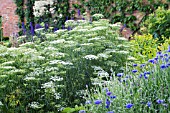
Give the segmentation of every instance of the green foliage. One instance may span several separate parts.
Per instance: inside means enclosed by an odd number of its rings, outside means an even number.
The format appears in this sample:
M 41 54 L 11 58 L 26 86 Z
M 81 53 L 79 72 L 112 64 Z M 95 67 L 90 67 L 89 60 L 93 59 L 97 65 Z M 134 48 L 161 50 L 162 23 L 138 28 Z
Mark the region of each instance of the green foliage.
M 159 7 L 154 13 L 149 15 L 148 19 L 145 21 L 144 25 L 147 29 L 146 28 L 145 33 L 149 33 L 152 34 L 154 38 L 158 38 L 161 42 L 162 38 L 161 37 L 163 36 L 167 38 L 169 38 L 170 36 L 170 28 L 169 30 L 170 26 L 170 9 L 166 10 L 163 8 Z
M 73 30 L 69 31 L 65 29 L 59 30 L 54 33 L 48 33 L 43 29 L 38 29 L 35 31 L 40 33 L 43 38 L 44 36 L 43 42 L 39 36 L 34 36 L 34 43 L 30 42 L 25 43 L 21 44 L 19 48 L 7 48 L 0 45 L 0 100 L 3 105 L 0 110 L 3 112 L 41 112 L 57 112 L 61 111 L 63 107 L 68 107 L 66 106 L 75 107 L 75 105 L 81 106 L 79 105 L 84 102 L 83 96 L 85 87 L 87 84 L 91 88 L 95 83 L 95 78 L 99 76 L 106 80 L 110 73 L 105 73 L 110 71 L 110 68 L 116 72 L 122 71 L 122 67 L 125 65 L 128 54 L 129 53 L 125 50 L 129 47 L 124 47 L 121 43 L 127 43 L 127 40 L 122 39 L 118 34 L 119 27 L 118 23 L 113 25 L 109 24 L 108 20 L 103 19 L 90 23 L 86 20 L 77 20 L 79 21 L 70 20 L 66 22 L 66 25 L 72 26 Z M 69 108 L 63 109 L 67 112 L 76 111 L 82 108 Z M 99 69 L 102 71 L 99 73 L 95 72 Z M 18 40 L 22 39 L 24 37 L 19 37 Z

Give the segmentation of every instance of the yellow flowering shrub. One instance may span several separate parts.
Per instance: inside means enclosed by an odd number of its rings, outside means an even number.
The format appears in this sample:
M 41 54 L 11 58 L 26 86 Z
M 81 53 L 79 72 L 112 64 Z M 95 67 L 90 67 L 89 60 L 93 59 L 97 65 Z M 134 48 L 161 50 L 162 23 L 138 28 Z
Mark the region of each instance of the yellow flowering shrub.
M 146 34 L 142 35 L 136 35 L 134 36 L 134 40 L 131 40 L 130 42 L 132 46 L 130 55 L 134 57 L 137 59 L 137 62 L 142 63 L 143 63 L 152 58 L 155 57 L 157 52 L 160 51 L 165 50 L 167 49 L 169 44 L 170 44 L 170 39 L 164 38 L 163 36 L 164 43 L 159 42 L 159 40 L 154 38 L 153 37 L 151 34 Z

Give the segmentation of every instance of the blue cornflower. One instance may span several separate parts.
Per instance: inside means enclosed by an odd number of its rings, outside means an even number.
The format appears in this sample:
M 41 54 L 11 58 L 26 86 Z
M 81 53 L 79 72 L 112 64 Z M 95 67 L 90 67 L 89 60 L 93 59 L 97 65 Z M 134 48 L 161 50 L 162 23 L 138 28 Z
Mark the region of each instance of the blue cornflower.
M 101 104 L 102 102 L 102 100 L 95 100 L 94 104 L 95 103 L 97 105 Z
M 125 74 L 121 73 L 118 73 L 117 76 L 119 77 L 121 77 Z
M 109 111 L 106 113 L 115 113 L 113 111 Z
M 149 108 L 151 106 L 151 102 L 148 102 L 147 105 Z
M 167 62 L 169 61 L 169 58 L 166 58 L 164 59 L 166 63 Z
M 142 64 L 141 63 L 140 68 L 142 68 L 146 65 L 144 64 Z
M 138 70 L 132 70 L 133 74 L 134 73 L 138 72 Z
M 109 88 L 104 89 L 106 90 L 106 92 L 110 91 L 107 89 Z
M 154 59 L 149 59 L 148 62 L 153 63 L 154 63 Z
M 170 46 L 169 44 L 167 52 L 170 52 Z
M 142 78 L 143 74 L 141 74 L 140 73 L 139 78 Z
M 136 65 L 138 64 L 133 64 L 134 67 L 138 66 Z
M 150 74 L 150 72 L 148 71 L 146 72 L 143 73 L 145 74 Z
M 58 30 L 58 28 L 54 28 L 53 32 L 54 30 L 54 32 Z
M 166 67 L 165 63 L 164 65 L 163 63 L 160 67 L 161 69 L 165 69 Z
M 160 58 L 163 58 L 165 56 L 162 54 L 160 54 Z
M 148 75 L 146 74 L 144 74 L 144 78 L 147 79 L 148 79 Z
M 158 57 L 155 57 L 154 60 L 157 61 L 158 61 Z
M 160 50 L 158 53 L 157 51 L 157 55 L 161 55 L 162 52 Z
M 159 104 L 161 104 L 165 101 L 163 100 L 159 99 L 155 101 Z
M 105 95 L 109 96 L 113 93 L 109 91 L 105 93 L 107 94 Z
M 168 57 L 168 54 L 166 53 L 163 55 L 166 57 Z
M 84 110 L 80 110 L 79 113 L 86 113 L 86 111 Z
M 109 108 L 110 106 L 110 102 L 108 98 L 106 101 L 106 108 Z
M 117 97 L 115 95 L 111 95 L 110 97 L 111 99 L 115 99 Z
M 126 108 L 130 109 L 133 105 L 132 103 L 128 103 L 127 105 L 126 103 Z

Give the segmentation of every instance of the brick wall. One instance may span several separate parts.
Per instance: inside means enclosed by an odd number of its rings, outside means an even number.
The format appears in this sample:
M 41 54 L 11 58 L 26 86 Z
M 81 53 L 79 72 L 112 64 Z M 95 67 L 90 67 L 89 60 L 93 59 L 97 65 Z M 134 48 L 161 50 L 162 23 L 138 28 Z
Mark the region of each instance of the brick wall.
M 18 23 L 18 17 L 19 16 L 15 15 L 16 6 L 14 2 L 12 1 L 14 0 L 0 0 L 0 16 L 2 16 L 2 20 L 3 36 L 5 37 L 9 37 L 11 34 L 19 31 L 19 29 L 17 25 Z

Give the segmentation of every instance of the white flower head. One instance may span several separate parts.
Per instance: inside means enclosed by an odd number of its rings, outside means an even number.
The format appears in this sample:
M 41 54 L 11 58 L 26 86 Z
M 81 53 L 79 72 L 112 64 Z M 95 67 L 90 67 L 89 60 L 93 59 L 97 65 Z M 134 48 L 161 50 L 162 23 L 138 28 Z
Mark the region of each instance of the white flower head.
M 56 76 L 52 76 L 50 79 L 54 81 L 62 81 L 64 79 L 62 77 Z
M 49 82 L 42 84 L 42 87 L 40 88 L 46 88 L 44 89 L 49 88 L 54 88 L 55 85 L 54 84 L 51 80 L 50 82 Z
M 0 106 L 3 106 L 3 104 L 0 100 Z
M 26 81 L 31 81 L 37 79 L 35 77 L 29 76 L 31 77 L 28 76 L 23 79 Z
M 97 60 L 98 58 L 98 56 L 92 55 L 87 55 L 82 58 L 84 58 L 90 60 Z
M 37 102 L 32 102 L 28 104 L 29 107 L 35 109 L 39 109 L 43 107 L 44 105 L 41 104 Z

